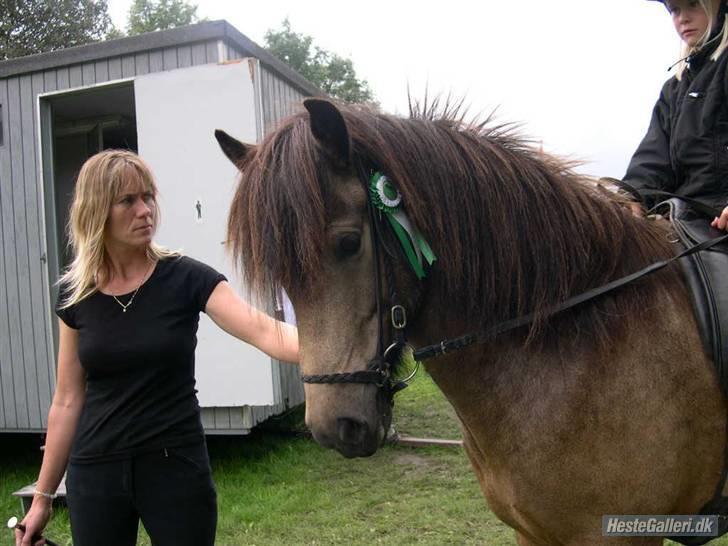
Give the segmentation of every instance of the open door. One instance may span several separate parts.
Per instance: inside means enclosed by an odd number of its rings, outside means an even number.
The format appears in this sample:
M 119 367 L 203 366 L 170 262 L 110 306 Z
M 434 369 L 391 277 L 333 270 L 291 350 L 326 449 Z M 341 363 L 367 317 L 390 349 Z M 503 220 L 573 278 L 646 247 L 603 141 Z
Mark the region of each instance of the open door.
M 124 148 L 136 151 L 136 134 L 134 104 L 133 82 L 126 80 L 100 84 L 77 89 L 55 91 L 38 95 L 42 172 L 47 254 L 43 257 L 47 267 L 47 280 L 50 293 L 49 310 L 54 350 L 57 357 L 58 339 L 58 322 L 52 310 L 58 295 L 57 281 L 60 275 L 70 264 L 72 257 L 66 231 L 71 203 L 77 176 L 84 162 L 92 155 L 106 148 Z
M 134 82 L 139 153 L 151 166 L 159 186 L 161 221 L 156 241 L 169 248 L 182 250 L 184 254 L 208 264 L 227 276 L 232 286 L 242 294 L 246 294 L 223 247 L 228 211 L 233 195 L 237 172 L 220 150 L 213 134 L 218 127 L 246 142 L 255 143 L 262 125 L 256 88 L 259 70 L 256 59 L 244 59 L 239 62 L 186 68 L 140 76 Z M 196 359 L 196 373 L 200 404 L 204 407 L 228 407 L 275 404 L 272 374 L 274 364 L 268 356 L 218 329 L 204 314 L 200 321 Z

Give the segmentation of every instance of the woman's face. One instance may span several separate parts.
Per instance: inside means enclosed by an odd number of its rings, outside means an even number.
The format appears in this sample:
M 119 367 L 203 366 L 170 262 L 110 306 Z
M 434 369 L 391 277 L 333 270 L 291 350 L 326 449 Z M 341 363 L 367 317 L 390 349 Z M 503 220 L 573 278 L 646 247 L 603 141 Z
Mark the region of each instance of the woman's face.
M 154 217 L 156 210 L 156 204 L 153 193 L 140 182 L 135 181 L 125 185 L 112 201 L 106 228 L 106 245 L 114 247 L 145 247 L 151 243 L 154 231 Z
M 665 4 L 671 15 L 674 26 L 681 39 L 690 47 L 695 47 L 700 41 L 706 33 L 710 22 L 709 18 L 697 0 L 668 0 Z

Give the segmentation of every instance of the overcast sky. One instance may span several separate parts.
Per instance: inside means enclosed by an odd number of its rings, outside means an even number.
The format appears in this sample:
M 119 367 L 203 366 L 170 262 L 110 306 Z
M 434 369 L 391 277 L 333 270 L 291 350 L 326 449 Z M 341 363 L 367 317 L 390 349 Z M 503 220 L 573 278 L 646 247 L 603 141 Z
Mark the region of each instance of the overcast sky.
M 474 113 L 497 110 L 497 120 L 521 122 L 525 135 L 543 141 L 544 149 L 587 162 L 581 170 L 597 176 L 622 176 L 631 155 L 646 130 L 652 108 L 663 82 L 670 76 L 666 68 L 679 58 L 680 46 L 668 14 L 660 3 L 643 0 L 480 0 L 419 1 L 403 0 L 352 2 L 313 0 L 269 0 L 262 2 L 243 2 L 228 0 L 198 0 L 198 15 L 212 20 L 224 19 L 261 46 L 266 29 L 278 29 L 287 16 L 294 31 L 312 36 L 318 46 L 351 58 L 359 77 L 368 81 L 383 109 L 396 113 L 407 112 L 407 84 L 415 97 L 422 97 L 425 91 L 464 97 Z M 109 0 L 109 9 L 116 26 L 125 29 L 130 0 Z

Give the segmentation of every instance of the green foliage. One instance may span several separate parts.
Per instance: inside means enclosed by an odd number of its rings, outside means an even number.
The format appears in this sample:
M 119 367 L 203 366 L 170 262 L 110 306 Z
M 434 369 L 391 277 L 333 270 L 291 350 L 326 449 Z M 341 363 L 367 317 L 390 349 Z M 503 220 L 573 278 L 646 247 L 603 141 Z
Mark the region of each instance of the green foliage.
M 134 0 L 129 11 L 127 32 L 130 36 L 150 32 L 168 29 L 193 23 L 199 21 L 197 14 L 197 5 L 192 5 L 184 0 Z
M 107 40 L 111 40 L 125 37 L 126 35 L 123 31 L 112 24 L 109 30 L 106 35 L 105 39 Z
M 291 28 L 289 20 L 285 19 L 280 30 L 268 30 L 264 36 L 266 49 L 290 66 L 323 91 L 344 101 L 352 103 L 371 102 L 373 98 L 373 94 L 366 80 L 360 80 L 356 77 L 356 73 L 351 60 L 315 46 L 312 37 L 294 32 Z
M 56 50 L 102 40 L 112 25 L 107 9 L 107 0 L 1 0 L 0 5 L 0 60 Z

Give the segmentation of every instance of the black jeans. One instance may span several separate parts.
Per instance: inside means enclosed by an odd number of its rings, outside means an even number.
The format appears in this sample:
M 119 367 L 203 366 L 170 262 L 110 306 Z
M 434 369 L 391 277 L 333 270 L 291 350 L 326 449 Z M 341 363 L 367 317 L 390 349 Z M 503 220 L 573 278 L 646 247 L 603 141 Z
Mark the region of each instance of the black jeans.
M 69 464 L 67 475 L 67 500 L 74 546 L 132 546 L 136 544 L 138 525 L 140 518 L 154 546 L 214 546 L 217 518 L 216 492 L 212 479 L 206 446 L 203 442 L 198 444 L 169 448 L 116 461 L 87 464 Z

